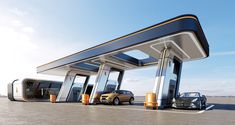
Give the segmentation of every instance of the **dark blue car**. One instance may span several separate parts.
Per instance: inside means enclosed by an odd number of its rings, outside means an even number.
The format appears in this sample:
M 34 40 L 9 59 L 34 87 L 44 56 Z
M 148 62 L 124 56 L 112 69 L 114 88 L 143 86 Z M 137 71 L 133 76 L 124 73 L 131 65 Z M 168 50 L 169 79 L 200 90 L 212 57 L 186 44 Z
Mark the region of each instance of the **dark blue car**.
M 172 107 L 175 108 L 191 109 L 202 109 L 206 108 L 207 97 L 206 99 L 205 95 L 202 95 L 198 92 L 186 92 L 181 94 L 177 97 L 178 98 L 173 99 L 173 102 Z

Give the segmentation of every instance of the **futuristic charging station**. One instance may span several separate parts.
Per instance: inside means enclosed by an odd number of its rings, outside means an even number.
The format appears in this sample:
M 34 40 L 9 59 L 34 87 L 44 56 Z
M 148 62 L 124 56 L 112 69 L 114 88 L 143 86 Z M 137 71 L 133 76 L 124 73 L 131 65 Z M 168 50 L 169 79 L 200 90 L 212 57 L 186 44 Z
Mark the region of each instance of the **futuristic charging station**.
M 209 56 L 209 46 L 198 19 L 195 15 L 182 15 L 155 25 L 143 29 L 118 38 L 76 53 L 37 67 L 37 72 L 40 73 L 54 75 L 63 75 L 65 78 L 56 100 L 58 102 L 68 101 L 68 95 L 74 82 L 74 79 L 77 75 L 87 77 L 83 85 L 80 95 L 85 93 L 90 75 L 96 75 L 97 77 L 90 95 L 89 103 L 94 104 L 94 97 L 97 92 L 105 90 L 110 72 L 120 72 L 117 80 L 118 84 L 116 89 L 120 89 L 123 76 L 125 71 L 143 67 L 156 66 L 157 68 L 155 80 L 152 91 L 157 94 L 157 99 L 159 108 L 163 108 L 168 106 L 171 104 L 172 100 L 177 94 L 179 89 L 180 83 L 181 71 L 183 62 L 196 60 L 205 58 Z M 149 56 L 143 59 L 138 59 L 127 54 L 126 53 L 132 51 L 139 51 Z

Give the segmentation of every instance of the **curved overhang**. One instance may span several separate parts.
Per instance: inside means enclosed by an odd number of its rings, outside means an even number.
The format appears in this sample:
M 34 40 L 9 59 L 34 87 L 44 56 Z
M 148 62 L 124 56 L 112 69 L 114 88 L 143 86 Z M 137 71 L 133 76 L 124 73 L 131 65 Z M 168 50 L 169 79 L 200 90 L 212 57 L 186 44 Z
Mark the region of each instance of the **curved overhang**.
M 183 15 L 174 18 L 129 34 L 107 42 L 93 47 L 76 53 L 65 57 L 37 67 L 37 72 L 41 73 L 59 75 L 65 75 L 66 72 L 70 70 L 76 70 L 81 73 L 87 75 L 97 74 L 100 65 L 105 62 L 105 63 L 118 70 L 126 70 L 138 68 L 147 66 L 156 65 L 163 49 L 167 47 L 179 61 L 190 61 L 205 58 L 209 56 L 209 46 L 198 19 L 195 15 Z M 139 50 L 150 57 L 143 59 L 138 59 L 125 53 L 133 50 Z

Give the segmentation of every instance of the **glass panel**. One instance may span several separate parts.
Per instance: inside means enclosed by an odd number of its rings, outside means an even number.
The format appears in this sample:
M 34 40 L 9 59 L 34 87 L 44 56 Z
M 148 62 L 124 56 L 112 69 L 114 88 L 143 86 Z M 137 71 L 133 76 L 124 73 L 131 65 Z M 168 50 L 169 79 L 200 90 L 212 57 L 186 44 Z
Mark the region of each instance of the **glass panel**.
M 49 99 L 49 92 L 50 82 L 48 81 L 40 81 L 37 90 L 36 88 L 36 92 L 35 97 L 39 99 Z
M 117 81 L 119 74 L 119 72 L 111 72 L 109 75 L 109 80 L 112 80 Z
M 77 75 L 74 80 L 74 84 L 85 83 L 86 77 Z
M 116 90 L 118 83 L 117 81 L 112 80 L 108 80 L 107 84 L 105 88 L 105 91 L 110 92 L 114 91 L 115 90 Z
M 56 95 L 57 96 L 59 92 L 62 85 L 62 82 L 52 82 L 50 88 L 50 94 Z
M 26 84 L 26 91 L 25 95 L 26 93 L 26 98 L 29 99 L 34 98 L 34 92 L 33 88 L 34 82 L 32 81 L 27 81 Z
M 72 102 L 76 102 L 80 101 L 82 92 L 82 89 L 86 79 L 86 77 L 77 75 L 76 76 L 74 80 L 73 84 L 70 90 L 69 96 L 68 97 L 68 101 Z
M 139 50 L 130 50 L 132 51 L 128 51 L 123 54 L 125 54 L 135 58 L 139 60 L 145 59 L 149 58 L 149 55 L 148 55 L 143 52 Z

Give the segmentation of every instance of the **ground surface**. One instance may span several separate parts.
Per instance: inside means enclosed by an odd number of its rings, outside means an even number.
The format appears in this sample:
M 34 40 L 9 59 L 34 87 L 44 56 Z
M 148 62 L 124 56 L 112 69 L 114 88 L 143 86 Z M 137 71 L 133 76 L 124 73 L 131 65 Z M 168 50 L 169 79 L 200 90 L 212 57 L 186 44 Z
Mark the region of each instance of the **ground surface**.
M 5 98 L 0 98 L 0 125 L 66 125 L 74 125 L 72 124 L 81 125 L 139 125 L 156 125 L 154 124 L 163 125 L 235 125 L 235 97 L 208 97 L 208 103 L 207 110 L 178 110 L 172 109 L 153 111 L 155 110 L 147 110 L 143 107 L 142 102 L 143 98 L 136 98 L 136 104 L 131 106 L 126 104 L 118 106 L 104 105 L 95 105 L 85 106 L 78 103 L 58 103 L 54 104 L 47 102 L 12 102 Z

